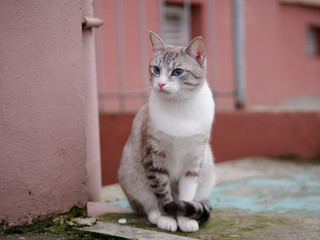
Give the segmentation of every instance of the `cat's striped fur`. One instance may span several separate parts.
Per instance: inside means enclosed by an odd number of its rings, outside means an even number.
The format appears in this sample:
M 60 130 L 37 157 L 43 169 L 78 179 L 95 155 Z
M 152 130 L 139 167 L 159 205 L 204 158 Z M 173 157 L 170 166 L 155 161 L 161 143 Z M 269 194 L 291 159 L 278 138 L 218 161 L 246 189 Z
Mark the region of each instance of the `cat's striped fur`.
M 150 81 L 153 88 L 149 101 L 141 107 L 134 120 L 131 132 L 124 149 L 119 171 L 119 181 L 134 211 L 141 214 L 147 214 L 149 221 L 162 229 L 176 231 L 178 226 L 182 231 L 190 232 L 198 230 L 198 221 L 209 219 L 211 209 L 209 202 L 205 200 L 208 196 L 215 182 L 215 176 L 213 158 L 209 142 L 211 129 L 214 113 L 214 104 L 211 92 L 206 82 L 205 75 L 206 71 L 205 46 L 202 38 L 196 38 L 186 47 L 173 47 L 164 43 L 159 36 L 150 31 L 150 36 L 154 52 L 153 58 L 150 64 Z

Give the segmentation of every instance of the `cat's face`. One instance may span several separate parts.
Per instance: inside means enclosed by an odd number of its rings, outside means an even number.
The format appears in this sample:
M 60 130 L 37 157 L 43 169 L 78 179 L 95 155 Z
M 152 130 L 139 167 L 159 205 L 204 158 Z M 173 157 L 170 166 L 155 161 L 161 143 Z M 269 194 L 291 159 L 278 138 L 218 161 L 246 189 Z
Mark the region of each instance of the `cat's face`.
M 196 38 L 190 42 L 187 47 L 175 47 L 165 44 L 163 40 L 159 36 L 154 33 L 150 32 L 150 37 L 153 48 L 153 57 L 151 61 L 149 70 L 150 74 L 150 79 L 153 90 L 154 91 L 166 98 L 185 99 L 192 95 L 191 93 L 201 86 L 205 80 L 205 73 L 206 75 L 205 45 L 204 40 L 200 37 Z

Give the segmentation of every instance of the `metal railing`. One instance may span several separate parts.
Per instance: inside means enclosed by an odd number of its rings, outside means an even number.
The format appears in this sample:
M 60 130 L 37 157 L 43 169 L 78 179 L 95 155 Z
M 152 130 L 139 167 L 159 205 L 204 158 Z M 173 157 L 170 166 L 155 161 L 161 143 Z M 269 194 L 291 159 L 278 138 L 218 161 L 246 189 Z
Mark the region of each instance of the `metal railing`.
M 118 99 L 118 111 L 127 111 L 126 102 L 131 99 L 141 99 L 142 102 L 146 100 L 149 94 L 147 85 L 149 84 L 148 78 L 148 65 L 147 44 L 145 35 L 148 30 L 146 24 L 146 0 L 138 0 L 139 22 L 140 54 L 141 70 L 141 79 L 142 89 L 135 91 L 128 91 L 126 88 L 126 82 L 124 74 L 125 70 L 124 34 L 123 7 L 123 0 L 117 0 L 116 3 L 117 28 L 116 33 L 118 41 L 117 47 L 118 57 L 117 71 L 118 73 L 118 91 L 101 91 L 99 88 L 99 100 L 103 101 L 106 99 Z M 214 91 L 213 94 L 215 98 L 233 98 L 235 107 L 241 108 L 245 106 L 245 62 L 244 47 L 245 43 L 244 16 L 243 12 L 244 4 L 243 0 L 232 0 L 233 43 L 234 55 L 235 89 L 228 91 Z M 211 46 L 207 54 L 210 59 L 208 67 L 210 69 L 210 73 L 208 81 L 212 88 L 215 89 L 215 84 L 216 80 L 215 75 L 215 54 L 214 50 L 215 36 L 215 24 L 214 20 L 215 0 L 208 0 L 208 27 L 209 39 L 207 39 L 207 44 Z M 160 30 L 162 34 L 164 20 L 166 22 L 164 8 L 166 7 L 167 1 L 163 0 L 159 0 Z M 191 10 L 192 0 L 184 0 L 183 3 L 185 20 L 191 25 Z M 104 84 L 103 83 L 98 85 L 100 86 Z

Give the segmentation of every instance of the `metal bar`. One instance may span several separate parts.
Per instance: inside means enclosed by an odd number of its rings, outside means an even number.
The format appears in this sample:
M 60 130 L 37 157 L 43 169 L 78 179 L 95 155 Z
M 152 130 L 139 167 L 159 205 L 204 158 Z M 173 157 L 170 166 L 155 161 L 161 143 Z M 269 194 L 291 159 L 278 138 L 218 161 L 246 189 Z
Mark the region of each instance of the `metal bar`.
M 130 98 L 143 97 L 145 96 L 143 91 L 139 91 L 135 92 L 133 91 L 131 92 L 127 92 L 123 93 L 117 92 L 109 92 L 99 93 L 99 98 L 119 98 L 120 96 L 124 96 L 126 98 Z
M 145 94 L 141 97 L 144 102 L 146 100 L 145 96 L 147 96 L 147 90 L 146 92 L 148 81 L 148 77 L 147 64 L 148 66 L 147 57 L 147 45 L 146 36 L 147 32 L 146 21 L 146 0 L 139 0 L 139 22 L 140 42 L 140 58 L 141 76 L 142 92 Z
M 104 91 L 105 87 L 104 73 L 103 62 L 104 62 L 103 55 L 103 47 L 102 32 L 101 28 L 96 28 L 94 34 L 95 32 L 95 41 L 96 51 L 95 49 L 96 56 L 97 62 L 96 60 L 97 70 L 97 75 L 98 91 L 99 93 Z M 102 13 L 101 12 L 101 1 L 99 0 L 95 0 L 93 5 L 94 9 L 94 13 L 96 17 L 101 18 Z M 103 111 L 105 110 L 104 101 L 99 101 L 99 108 Z
M 124 76 L 125 70 L 125 63 L 124 58 L 125 60 L 124 45 L 124 34 L 123 13 L 123 0 L 117 0 L 116 3 L 117 26 L 117 39 L 118 45 L 117 43 L 118 57 L 118 79 L 120 96 L 119 103 L 119 110 L 121 111 L 125 109 L 125 100 L 126 102 L 125 95 L 125 74 Z
M 186 45 L 190 42 L 191 38 L 191 30 L 190 32 L 191 26 L 191 5 L 190 0 L 184 0 L 184 12 L 185 30 L 187 38 L 185 40 L 185 45 Z
M 82 43 L 83 67 L 82 67 L 85 91 L 85 114 L 86 126 L 85 130 L 86 142 L 86 168 L 88 177 L 87 186 L 89 199 L 93 201 L 101 201 L 101 189 L 102 185 L 101 178 L 101 167 L 99 127 L 98 110 L 97 85 L 96 59 L 95 50 L 95 40 L 91 28 L 84 28 L 82 31 Z M 92 1 L 86 0 L 81 2 L 82 17 L 88 20 L 87 24 L 93 19 L 93 8 Z M 95 18 L 91 25 L 95 25 L 97 22 Z M 100 25 L 102 21 L 98 21 Z
M 213 97 L 215 97 L 215 98 L 217 97 L 221 98 L 226 97 L 230 98 L 228 97 L 234 97 L 235 93 L 234 91 L 224 91 L 226 92 L 221 91 L 215 92 L 213 90 Z
M 245 66 L 245 37 L 244 32 L 245 34 L 244 17 L 244 4 L 243 0 L 232 0 L 232 5 L 233 35 L 234 57 L 235 78 L 236 94 L 236 107 L 241 108 L 245 106 L 245 83 L 246 79 Z
M 159 24 L 160 32 L 160 36 L 163 36 L 164 31 L 164 27 L 163 27 L 165 19 L 165 15 L 164 15 L 165 13 L 164 9 L 166 4 L 165 1 L 166 0 L 159 0 Z
M 209 56 L 210 60 L 209 64 L 210 74 L 210 80 L 211 88 L 214 89 L 215 89 L 215 63 L 214 48 L 215 44 L 214 37 L 215 37 L 214 32 L 214 27 L 215 23 L 214 18 L 214 0 L 209 0 L 208 14 L 210 15 L 208 16 L 209 22 Z
M 82 27 L 85 29 L 97 28 L 101 26 L 104 22 L 102 19 L 94 17 L 90 17 L 86 16 L 84 18 L 83 16 L 82 23 Z
M 116 92 L 107 92 L 99 93 L 99 97 L 100 99 L 109 98 L 118 98 L 121 96 L 125 95 L 126 98 L 130 98 L 145 97 L 145 92 L 143 91 L 128 91 L 124 93 Z M 214 98 L 215 97 L 233 97 L 235 93 L 234 91 L 221 91 L 215 92 L 213 91 Z

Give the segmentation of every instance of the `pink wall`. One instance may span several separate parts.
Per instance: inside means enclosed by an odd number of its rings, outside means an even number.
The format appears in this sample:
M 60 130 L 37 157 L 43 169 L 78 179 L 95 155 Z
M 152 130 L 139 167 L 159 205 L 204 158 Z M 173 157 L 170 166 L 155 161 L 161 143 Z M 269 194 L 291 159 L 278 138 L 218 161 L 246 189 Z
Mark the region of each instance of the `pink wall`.
M 21 1 L 1 0 L 0 5 L 0 27 L 1 31 L 0 60 L 0 188 L 0 221 L 10 226 L 30 223 L 39 216 L 68 211 L 72 206 L 85 207 L 87 199 L 86 178 L 85 160 L 86 161 L 84 88 L 82 76 L 82 53 L 81 20 L 80 1 Z
M 320 94 L 320 58 L 314 58 L 308 57 L 305 50 L 307 30 L 309 24 L 320 26 L 320 9 L 290 5 L 285 5 L 276 0 L 261 1 L 253 0 L 245 0 L 246 73 L 247 77 L 246 86 L 247 106 L 260 105 L 275 105 L 285 100 L 305 95 Z M 231 0 L 220 0 L 214 1 L 214 17 L 209 15 L 209 5 L 208 0 L 191 0 L 191 4 L 199 6 L 200 11 L 193 18 L 193 27 L 199 26 L 193 33 L 203 35 L 207 42 L 209 55 L 209 50 L 213 47 L 215 66 L 214 72 L 215 80 L 215 91 L 224 92 L 234 90 L 233 56 L 232 37 Z M 126 89 L 130 91 L 142 89 L 141 79 L 139 25 L 139 15 L 138 0 L 131 0 L 123 2 L 123 13 L 125 52 L 125 69 Z M 102 30 L 102 45 L 98 51 L 103 50 L 104 89 L 99 91 L 115 91 L 119 90 L 118 73 L 117 32 L 116 0 L 110 0 L 101 2 L 101 16 L 105 21 Z M 159 33 L 160 28 L 159 21 L 159 0 L 147 0 L 146 5 L 146 28 Z M 234 106 L 233 98 L 216 98 L 217 107 L 228 106 Z M 210 46 L 209 39 L 209 19 L 213 17 L 214 26 L 214 46 Z M 109 100 L 104 102 L 106 107 L 101 110 L 117 110 L 118 100 Z M 141 105 L 141 101 L 135 100 L 128 100 L 128 110 L 135 110 Z M 145 36 L 148 46 L 148 62 L 151 58 L 151 48 L 146 30 Z M 212 70 L 210 64 L 211 59 L 208 55 L 208 81 Z M 182 2 L 182 0 L 171 0 L 170 2 Z
M 276 111 L 271 109 L 264 111 L 256 111 L 252 110 L 244 111 L 234 111 L 224 110 L 216 111 L 213 127 L 211 144 L 213 151 L 216 163 L 224 161 L 237 159 L 245 157 L 260 156 L 293 158 L 302 159 L 309 159 L 316 158 L 320 153 L 320 116 L 318 112 L 314 111 Z M 118 181 L 117 174 L 123 148 L 130 132 L 132 122 L 135 114 L 131 113 L 116 114 L 104 113 L 100 113 L 100 126 L 102 169 L 102 175 L 103 185 L 115 183 Z
M 125 55 L 124 62 L 125 70 L 123 73 L 126 80 L 125 88 L 129 91 L 139 91 L 143 86 L 141 82 L 140 49 L 139 24 L 139 15 L 138 0 L 132 0 L 130 1 L 123 1 L 122 17 L 124 33 L 124 49 Z M 101 91 L 119 91 L 118 72 L 118 59 L 119 55 L 117 49 L 118 45 L 120 42 L 117 38 L 117 20 L 116 9 L 117 1 L 115 0 L 109 0 L 107 1 L 100 1 L 101 8 L 99 15 L 104 20 L 105 24 L 101 27 L 102 31 L 103 69 L 105 81 L 104 84 L 104 89 L 98 89 Z M 151 29 L 156 32 L 159 32 L 159 24 L 158 1 L 152 0 L 150 1 L 146 1 L 146 7 L 147 29 Z M 127 101 L 127 108 L 136 110 L 141 104 L 141 100 L 134 99 L 130 101 Z M 107 103 L 109 106 L 109 110 L 117 109 L 118 105 L 118 101 L 109 100 Z M 152 53 L 151 46 L 148 45 L 148 59 L 150 59 Z M 146 29 L 145 38 L 149 44 L 148 31 Z
M 148 80 L 144 86 L 141 82 L 140 42 L 139 29 L 139 0 L 131 0 L 129 1 L 123 1 L 122 17 L 124 34 L 124 59 L 124 77 L 126 82 L 125 89 L 129 91 L 139 91 L 142 89 L 148 90 L 150 88 Z M 107 1 L 100 1 L 101 8 L 97 14 L 106 22 L 101 28 L 101 45 L 96 47 L 99 55 L 102 50 L 102 60 L 103 62 L 102 69 L 97 71 L 103 71 L 103 82 L 104 87 L 100 87 L 99 92 L 114 92 L 119 90 L 118 73 L 118 60 L 119 56 L 117 47 L 120 42 L 117 38 L 117 0 L 111 0 Z M 146 3 L 146 27 L 144 35 L 147 46 L 147 62 L 145 68 L 147 72 L 149 62 L 152 57 L 152 50 L 148 34 L 148 29 L 160 34 L 160 23 L 159 0 L 149 0 L 144 2 Z M 207 39 L 209 38 L 208 5 L 208 0 L 192 0 L 191 2 L 200 7 L 193 25 L 198 27 L 192 31 L 193 37 L 201 35 Z M 225 52 L 218 51 L 219 56 L 223 56 L 223 59 L 227 59 L 221 63 L 229 69 L 225 73 L 228 77 L 223 77 L 224 81 L 218 86 L 223 90 L 228 88 L 232 79 L 230 76 L 230 68 L 231 56 L 229 55 L 225 58 L 226 54 Z M 109 99 L 101 103 L 101 110 L 114 111 L 118 110 L 119 101 L 116 99 Z M 137 99 L 128 99 L 126 106 L 126 110 L 137 110 L 143 101 Z M 218 3 L 223 6 L 227 12 L 230 11 L 228 1 L 222 1 Z M 223 27 L 229 28 L 229 33 L 227 30 L 227 36 L 230 37 L 230 22 L 225 25 L 223 20 Z M 220 41 L 225 41 L 224 36 L 217 35 Z M 219 7 L 215 12 L 220 15 L 224 15 L 225 12 L 220 13 Z M 181 0 L 173 0 L 172 2 L 184 2 Z M 211 46 L 208 42 L 207 46 L 209 51 Z M 210 57 L 208 57 L 208 66 L 210 62 Z M 208 69 L 208 77 L 210 74 L 210 69 Z M 231 53 L 229 48 L 228 53 Z
M 247 101 L 249 105 L 266 104 L 273 105 L 285 100 L 305 95 L 312 95 L 320 93 L 320 57 L 307 57 L 306 50 L 306 39 L 308 26 L 312 25 L 320 27 L 320 9 L 289 5 L 285 5 L 276 0 L 266 1 L 246 0 L 246 44 L 247 66 Z

